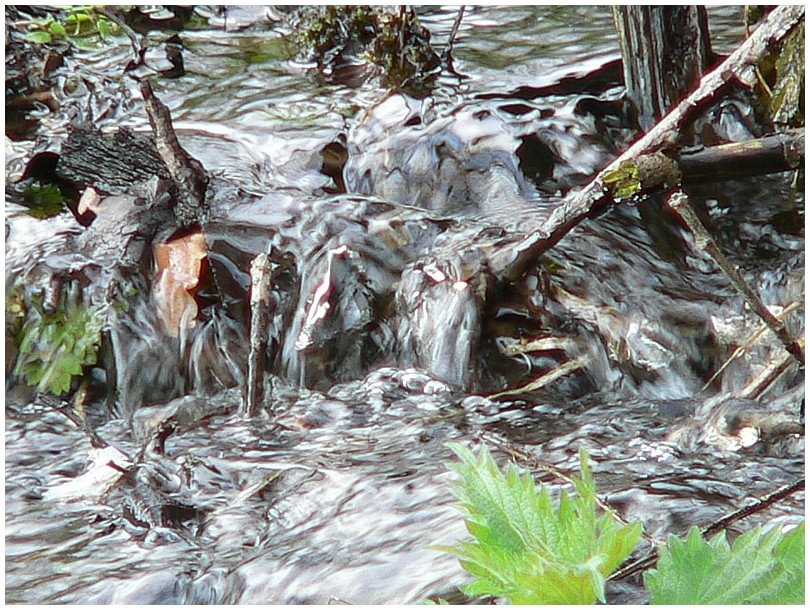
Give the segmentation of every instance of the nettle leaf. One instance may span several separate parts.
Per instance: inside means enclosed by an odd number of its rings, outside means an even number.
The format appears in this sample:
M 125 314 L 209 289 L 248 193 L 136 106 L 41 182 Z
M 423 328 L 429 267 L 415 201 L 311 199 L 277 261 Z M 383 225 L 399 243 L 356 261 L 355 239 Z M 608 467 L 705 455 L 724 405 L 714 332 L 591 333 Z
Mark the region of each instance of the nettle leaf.
M 17 337 L 19 348 L 14 373 L 23 377 L 28 384 L 58 395 L 70 390 L 73 377 L 81 375 L 84 366 L 96 364 L 104 317 L 100 308 L 86 306 L 77 300 L 71 290 L 64 290 L 55 311 L 45 312 L 40 301 L 35 299 L 24 315 L 24 321 Z
M 693 527 L 684 541 L 671 535 L 666 548 L 662 550 L 657 567 L 644 575 L 645 584 L 652 594 L 651 604 L 769 604 L 804 603 L 804 523 L 799 527 L 784 535 L 776 527 L 765 532 L 760 526 L 739 536 L 731 547 L 727 542 L 724 531 L 708 541 L 704 540 L 698 528 Z
M 460 501 L 469 532 L 475 537 L 475 542 L 463 542 L 450 551 L 458 556 L 463 567 L 476 578 L 462 589 L 468 595 L 501 597 L 513 604 L 591 604 L 598 600 L 603 602 L 606 577 L 631 554 L 642 533 L 641 524 L 622 525 L 614 514 L 598 512 L 595 486 L 585 452 L 581 453 L 582 478 L 574 481 L 575 495 L 561 494 L 556 507 L 546 487 L 538 489 L 528 473 L 522 475 L 513 463 L 502 473 L 487 449 L 483 447 L 478 457 L 461 445 L 451 444 L 451 448 L 461 460 L 450 467 L 461 477 L 454 491 Z

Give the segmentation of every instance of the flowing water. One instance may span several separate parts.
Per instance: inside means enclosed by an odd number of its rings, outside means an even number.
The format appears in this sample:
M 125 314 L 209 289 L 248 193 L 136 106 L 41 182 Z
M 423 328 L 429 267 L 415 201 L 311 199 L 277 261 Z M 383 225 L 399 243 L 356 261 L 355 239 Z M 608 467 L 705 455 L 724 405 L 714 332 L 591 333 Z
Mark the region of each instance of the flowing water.
M 283 23 L 247 7 L 211 17 L 209 27 L 182 32 L 186 77 L 157 80 L 156 92 L 171 109 L 182 143 L 212 174 L 212 209 L 205 231 L 216 285 L 230 296 L 223 304 L 201 290 L 201 321 L 181 341 L 162 330 L 147 288 L 110 328 L 118 372 L 94 370 L 97 389 L 117 382 L 118 402 L 112 413 L 99 395 L 86 404 L 86 419 L 103 443 L 58 413 L 59 403 L 7 382 L 6 417 L 6 602 L 40 603 L 415 603 L 430 597 L 461 601 L 456 587 L 467 578 L 454 557 L 429 547 L 454 544 L 467 535 L 452 495 L 449 442 L 491 446 L 501 464 L 515 451 L 538 478 L 557 489 L 563 484 L 539 464 L 575 473 L 581 447 L 589 451 L 600 495 L 626 519 L 642 519 L 646 533 L 639 555 L 670 534 L 702 526 L 803 475 L 803 371 L 793 363 L 762 393 L 750 385 L 784 350 L 766 330 L 709 384 L 710 377 L 762 326 L 715 265 L 661 209 L 661 201 L 615 207 L 585 222 L 512 282 L 491 278 L 503 252 L 517 252 L 520 223 L 543 218 L 568 190 L 586 183 L 633 135 L 613 118 L 621 90 L 615 83 L 554 91 L 556 84 L 580 81 L 619 57 L 607 7 L 468 7 L 454 50 L 454 74 L 444 71 L 429 101 L 388 95 L 372 82 L 351 85 L 292 58 Z M 803 336 L 803 189 L 797 195 L 787 174 L 688 189 L 719 243 L 776 312 L 796 305 L 786 322 L 792 336 Z M 7 141 L 7 180 L 16 180 L 34 152 L 60 149 L 68 120 L 92 119 L 107 133 L 124 126 L 146 133 L 146 116 L 120 73 L 132 53 L 123 37 L 118 45 L 70 58 L 60 76 L 62 112 L 41 114 L 39 140 Z M 82 229 L 69 215 L 36 222 L 11 200 L 6 207 L 6 276 L 8 281 L 32 269 L 104 269 L 108 261 L 98 236 L 120 224 L 120 214 Z M 279 290 L 259 415 L 246 419 L 239 408 L 247 358 L 246 294 L 251 259 L 273 243 Z M 804 516 L 802 492 L 733 527 L 738 531 L 758 523 L 788 526 Z M 737 8 L 712 10 L 715 50 L 729 52 L 742 35 Z M 310 325 L 320 286 L 336 289 L 344 328 Z M 419 12 L 437 47 L 447 39 L 457 11 L 433 7 Z M 345 196 L 323 161 L 327 147 L 346 151 Z M 611 602 L 643 601 L 640 580 L 608 584 Z M 507 393 L 556 370 L 558 379 L 533 391 Z

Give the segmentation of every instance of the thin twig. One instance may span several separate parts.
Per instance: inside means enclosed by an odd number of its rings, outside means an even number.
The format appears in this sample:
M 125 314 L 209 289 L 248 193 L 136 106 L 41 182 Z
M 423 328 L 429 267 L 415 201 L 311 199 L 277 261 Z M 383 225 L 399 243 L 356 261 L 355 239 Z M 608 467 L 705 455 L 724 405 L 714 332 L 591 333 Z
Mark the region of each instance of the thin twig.
M 760 498 L 755 502 L 732 513 L 727 515 L 703 529 L 702 534 L 704 538 L 708 538 L 722 530 L 727 529 L 730 525 L 751 515 L 764 510 L 779 501 L 805 489 L 805 478 L 802 477 L 794 482 L 784 485 L 776 490 Z
M 41 404 L 56 411 L 65 417 L 88 436 L 91 444 L 94 448 L 103 449 L 110 447 L 110 444 L 95 431 L 88 426 L 86 421 L 78 416 L 69 405 L 68 403 L 50 395 L 39 395 L 37 401 Z
M 248 374 L 244 394 L 242 411 L 245 416 L 252 417 L 256 415 L 258 410 L 258 397 L 260 392 L 265 362 L 265 353 L 267 346 L 267 329 L 271 299 L 272 277 L 272 264 L 270 257 L 272 250 L 271 244 L 267 252 L 263 252 L 257 255 L 251 263 L 250 274 L 251 283 L 250 290 L 250 335 L 248 365 Z
M 760 498 L 750 505 L 729 514 L 702 529 L 702 537 L 707 538 L 727 528 L 734 523 L 753 514 L 764 510 L 780 500 L 805 489 L 805 479 L 803 477 L 793 482 L 785 485 Z M 660 551 L 656 548 L 645 557 L 628 565 L 609 576 L 607 580 L 619 580 L 651 567 L 656 563 Z
M 791 366 L 795 366 L 795 361 L 792 355 L 786 352 L 781 352 L 782 357 L 770 362 L 766 368 L 739 393 L 742 398 L 754 399 L 759 397 L 773 382 Z M 804 338 L 800 338 L 798 342 L 803 348 L 804 344 Z
M 460 5 L 458 12 L 450 32 L 446 48 L 444 54 L 448 57 L 452 51 L 453 46 L 459 29 L 462 21 L 465 10 L 465 5 Z
M 707 390 L 722 373 L 731 363 L 759 340 L 767 330 L 767 326 L 760 326 L 757 330 L 750 335 L 745 341 L 741 343 L 709 379 L 700 390 L 699 394 Z M 800 304 L 794 301 L 777 316 L 780 321 L 784 322 L 788 315 L 799 308 Z
M 785 347 L 796 359 L 800 364 L 804 365 L 804 352 L 800 345 L 788 333 L 783 321 L 778 320 L 764 304 L 757 293 L 749 285 L 740 272 L 722 252 L 695 213 L 692 209 L 687 195 L 678 190 L 669 197 L 667 204 L 683 221 L 694 237 L 697 248 L 709 255 L 726 275 L 734 286 L 742 295 L 749 306 L 778 337 Z
M 578 369 L 583 368 L 591 362 L 591 357 L 588 355 L 584 355 L 567 362 L 523 386 L 518 388 L 505 390 L 486 397 L 493 400 L 509 396 L 519 396 L 529 392 L 538 390 L 550 384 L 560 378 Z

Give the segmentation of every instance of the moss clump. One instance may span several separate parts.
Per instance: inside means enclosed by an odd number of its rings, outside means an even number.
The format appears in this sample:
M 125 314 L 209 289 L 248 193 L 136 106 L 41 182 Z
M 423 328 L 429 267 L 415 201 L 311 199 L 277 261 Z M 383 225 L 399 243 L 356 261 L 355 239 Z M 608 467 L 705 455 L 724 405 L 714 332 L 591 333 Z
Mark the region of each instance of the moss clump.
M 121 34 L 119 26 L 108 18 L 102 11 L 101 7 L 87 6 L 76 6 L 53 10 L 49 9 L 46 15 L 32 19 L 28 25 L 29 31 L 27 36 L 28 40 L 40 44 L 48 44 L 66 41 L 72 42 L 81 48 L 94 48 L 109 41 L 111 37 Z
M 340 6 L 303 6 L 291 15 L 289 23 L 293 31 L 292 38 L 299 49 L 299 54 L 309 61 L 315 61 L 321 71 L 339 72 L 362 61 L 375 68 L 371 73 L 379 76 L 386 87 L 416 94 L 431 89 L 440 61 L 430 43 L 430 35 L 427 29 L 421 26 L 414 11 L 396 7 Z

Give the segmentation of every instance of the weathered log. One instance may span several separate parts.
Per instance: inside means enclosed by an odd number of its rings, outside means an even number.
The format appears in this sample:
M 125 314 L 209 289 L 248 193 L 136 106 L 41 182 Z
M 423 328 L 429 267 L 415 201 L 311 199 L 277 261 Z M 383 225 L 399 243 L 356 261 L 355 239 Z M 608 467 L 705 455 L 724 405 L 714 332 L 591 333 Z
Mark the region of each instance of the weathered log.
M 651 195 L 658 187 L 667 188 L 683 183 L 689 184 L 760 175 L 797 169 L 804 165 L 804 130 L 792 130 L 783 134 L 775 134 L 756 139 L 711 147 L 671 157 L 660 151 L 641 155 L 634 159 L 621 163 L 617 169 L 604 175 L 604 182 L 614 200 L 629 198 L 643 192 Z
M 784 133 L 769 135 L 762 138 L 710 147 L 694 152 L 679 155 L 676 160 L 684 182 L 694 183 L 728 179 L 772 173 L 796 169 L 804 166 L 804 129 L 794 129 Z
M 56 168 L 56 172 L 59 177 L 74 183 L 81 189 L 91 186 L 101 193 L 111 195 L 122 195 L 128 192 L 134 185 L 147 182 L 156 176 L 167 180 L 171 178 L 170 172 L 158 154 L 154 141 L 150 138 L 135 134 L 127 130 L 119 130 L 112 139 L 105 138 L 97 131 L 84 127 L 77 127 L 72 130 L 61 150 Z
M 637 111 L 639 124 L 644 131 L 648 130 L 679 101 L 692 91 L 709 65 L 712 55 L 709 37 L 706 9 L 702 6 L 655 6 L 629 5 L 612 8 L 622 53 L 626 95 Z

